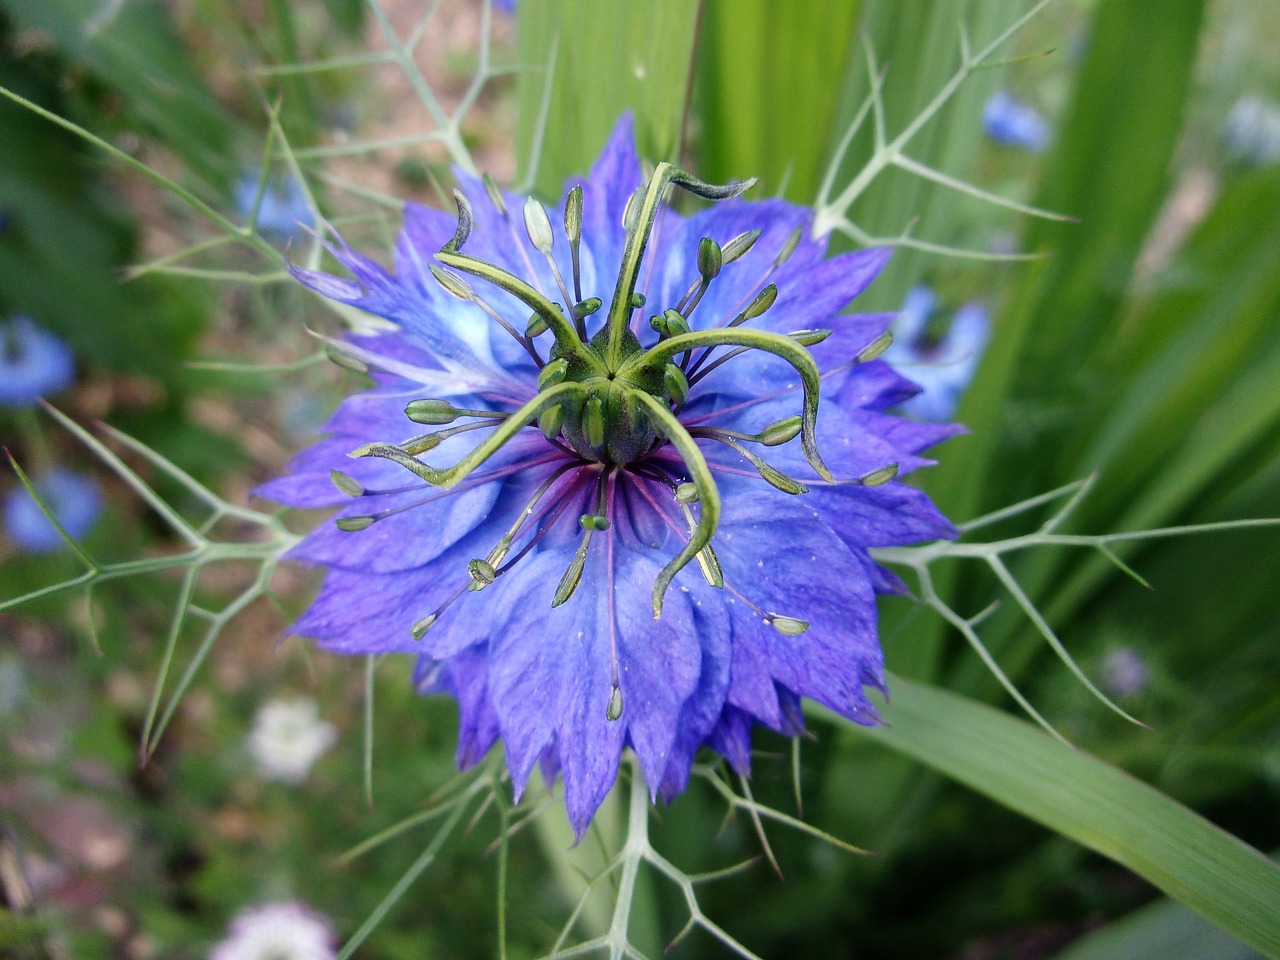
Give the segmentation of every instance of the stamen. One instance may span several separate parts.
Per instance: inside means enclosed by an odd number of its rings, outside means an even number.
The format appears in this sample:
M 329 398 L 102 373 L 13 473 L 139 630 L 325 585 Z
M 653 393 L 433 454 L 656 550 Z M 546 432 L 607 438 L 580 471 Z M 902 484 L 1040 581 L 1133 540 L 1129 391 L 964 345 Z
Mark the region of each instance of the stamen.
M 490 304 L 477 294 L 465 280 L 454 272 L 430 263 L 429 269 L 436 280 L 446 291 L 456 297 L 479 307 L 493 320 L 497 323 L 527 351 L 539 367 L 544 364 L 534 345 L 528 331 L 523 335 L 505 318 L 498 313 Z
M 494 177 L 487 172 L 482 175 L 482 181 L 486 192 L 490 201 L 500 214 L 504 220 L 509 220 L 509 215 L 508 210 L 504 199 Z
M 368 364 L 357 358 L 341 351 L 332 345 L 327 345 L 324 349 L 327 358 L 336 365 L 357 373 L 368 374 L 370 369 Z
M 623 708 L 623 700 L 620 688 L 615 682 L 612 687 L 610 696 L 606 710 L 606 719 L 611 722 L 619 719 L 622 714 Z
M 602 469 L 598 480 L 596 514 L 580 516 L 580 524 L 583 529 L 583 533 L 574 556 L 558 584 L 551 606 L 556 607 L 563 604 L 572 597 L 580 584 L 591 539 L 595 530 L 608 530 L 607 508 L 605 503 L 606 493 L 613 471 Z M 598 521 L 603 521 L 603 526 L 598 525 Z M 605 514 L 601 514 L 602 508 L 606 510 Z
M 770 283 L 752 299 L 745 309 L 738 313 L 730 323 L 719 325 L 723 327 L 734 328 L 765 313 L 776 301 L 778 293 L 776 285 Z M 690 377 L 696 374 L 714 351 L 717 345 L 713 345 L 704 349 L 689 370 Z M 737 350 L 732 356 L 742 352 Z
M 331 481 L 339 491 L 351 497 L 358 497 L 364 495 L 365 489 L 359 481 L 347 474 L 332 468 L 330 474 Z
M 413 437 L 398 444 L 401 449 L 412 456 L 416 456 L 434 449 L 446 439 L 472 430 L 491 428 L 501 424 L 506 419 L 505 415 L 486 418 L 456 426 L 451 428 Z
M 685 318 L 675 308 L 665 310 L 661 316 L 655 315 L 650 318 L 650 327 L 659 334 L 660 340 L 669 338 L 690 332 L 690 328 Z
M 458 408 L 445 400 L 436 398 L 421 398 L 409 402 L 404 409 L 406 417 L 414 422 L 426 425 L 448 425 L 460 417 L 472 417 L 493 420 L 504 420 L 509 414 L 499 411 Z
M 726 586 L 728 590 L 754 612 L 766 623 L 785 636 L 797 636 L 806 632 L 811 624 L 804 620 L 768 612 L 732 586 Z
M 553 255 L 554 238 L 549 218 L 544 206 L 532 197 L 527 197 L 524 207 L 524 220 L 530 240 L 547 261 L 566 304 L 573 304 L 575 300 L 570 293 Z
M 776 488 L 791 495 L 800 495 L 808 492 L 808 488 L 805 484 L 786 475 L 772 466 L 731 437 L 724 431 L 701 429 L 694 429 L 689 432 L 694 436 L 700 436 L 715 440 L 732 448 L 750 462 L 764 480 Z
M 669 478 L 659 474 L 645 473 L 648 478 L 663 484 L 675 492 L 675 500 L 680 507 L 688 528 L 688 534 L 683 534 L 644 485 L 637 483 L 636 488 L 670 528 L 686 541 L 696 533 L 697 521 L 688 505 L 697 500 L 695 487 L 693 498 L 682 498 L 681 493 L 682 488 L 694 488 L 693 484 L 676 484 Z M 714 588 L 719 589 L 724 586 L 723 571 L 712 544 L 707 544 L 695 557 L 706 582 Z
M 879 357 L 887 351 L 893 343 L 894 337 L 891 331 L 886 330 L 856 354 L 854 360 L 856 364 L 866 363 Z
M 496 569 L 486 560 L 477 558 L 468 561 L 468 572 L 473 582 L 468 589 L 475 590 L 480 589 L 493 583 L 497 576 Z
M 737 235 L 729 240 L 722 248 L 723 262 L 727 264 L 736 260 L 743 256 L 751 249 L 762 234 L 762 229 L 755 229 Z
M 455 602 L 468 591 L 468 584 L 464 584 L 431 613 L 415 622 L 411 628 L 411 635 L 414 640 L 421 641 L 440 616 Z
M 581 185 L 577 185 L 570 192 L 567 199 L 564 214 L 564 227 L 570 246 L 573 278 L 574 282 L 575 303 L 582 301 L 580 261 L 581 222 L 583 206 L 583 191 Z
M 524 525 L 533 514 L 538 504 L 547 492 L 566 472 L 580 468 L 578 463 L 570 463 L 560 467 L 538 487 L 532 495 L 519 515 L 488 555 L 486 559 L 490 565 L 496 568 L 501 566 L 512 544 Z

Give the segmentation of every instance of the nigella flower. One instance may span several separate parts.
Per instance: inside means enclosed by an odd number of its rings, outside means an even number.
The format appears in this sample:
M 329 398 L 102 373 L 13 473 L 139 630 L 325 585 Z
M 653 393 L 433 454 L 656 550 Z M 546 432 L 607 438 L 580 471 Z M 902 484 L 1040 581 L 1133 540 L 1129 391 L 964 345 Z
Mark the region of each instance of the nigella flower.
M 34 479 L 34 486 L 44 503 L 72 539 L 79 541 L 89 532 L 101 512 L 103 499 L 97 485 L 90 479 L 61 468 L 55 468 Z M 6 532 L 12 541 L 27 552 L 49 552 L 65 545 L 57 529 L 25 487 L 17 487 L 9 492 L 4 501 L 4 519 Z
M 209 960 L 332 960 L 336 955 L 335 935 L 327 920 L 304 904 L 294 901 L 284 901 L 243 910 L 233 918 L 226 938 L 217 944 L 209 954 Z
M 1259 166 L 1266 166 L 1280 160 L 1280 107 L 1276 103 L 1258 95 L 1250 95 L 1241 98 L 1234 103 L 1225 119 L 1222 132 L 1224 147 L 1229 155 L 1242 163 Z
M 320 719 L 318 705 L 312 698 L 301 698 L 291 701 L 273 700 L 261 706 L 255 714 L 247 745 L 259 772 L 266 779 L 277 780 L 297 786 L 304 782 L 316 760 L 334 745 L 337 739 L 337 728 Z
M 66 343 L 56 336 L 36 325 L 30 317 L 20 314 L 0 324 L 0 406 L 25 406 L 33 403 L 40 397 L 60 391 L 72 382 L 74 375 L 74 357 Z
M 369 367 L 376 386 L 344 402 L 328 425 L 330 436 L 292 461 L 291 474 L 266 485 L 263 494 L 296 507 L 340 506 L 336 523 L 322 525 L 291 551 L 294 558 L 328 568 L 321 594 L 293 629 L 340 653 L 416 653 L 418 689 L 451 693 L 461 704 L 459 763 L 472 765 L 501 737 L 517 793 L 539 763 L 547 776 L 562 775 L 568 813 L 579 836 L 614 782 L 623 748 L 632 747 L 651 790 L 670 797 L 684 788 L 695 751 L 708 744 L 746 772 L 753 723 L 792 734 L 801 729 L 800 698 L 808 697 L 861 724 L 878 722 L 864 687 L 885 688 L 873 595 L 900 585 L 870 559 L 868 548 L 948 537 L 955 531 L 922 493 L 893 479 L 926 463 L 920 452 L 953 432 L 952 427 L 906 422 L 884 412 L 914 390 L 881 359 L 891 316 L 839 313 L 876 276 L 890 253 L 878 248 L 824 259 L 824 243 L 809 238 L 812 213 L 780 201 L 738 201 L 748 182 L 715 187 L 662 163 L 646 181 L 624 120 L 588 179 L 576 182 L 557 214 L 561 237 L 543 206 L 459 175 L 474 207 L 459 194 L 460 218 L 408 204 L 393 273 L 341 243 L 333 252 L 354 279 L 294 268 L 295 277 L 326 296 L 393 321 L 396 332 L 332 342 L 346 363 Z M 672 186 L 720 203 L 685 219 L 662 204 Z M 431 428 L 408 437 L 405 417 Z
M 1146 662 L 1133 648 L 1122 646 L 1108 651 L 1101 664 L 1102 683 L 1109 693 L 1121 699 L 1133 697 L 1146 689 L 1150 678 L 1150 672 Z
M 1005 91 L 997 91 L 986 101 L 983 111 L 983 122 L 985 131 L 996 142 L 1035 152 L 1041 151 L 1047 146 L 1050 135 L 1049 125 L 1034 108 L 1019 101 Z
M 990 318 L 987 309 L 978 302 L 967 302 L 955 312 L 944 334 L 940 335 L 931 322 L 938 312 L 937 298 L 927 286 L 917 286 L 908 292 L 893 327 L 894 341 L 884 358 L 899 368 L 922 389 L 900 405 L 901 411 L 917 419 L 936 422 L 946 421 L 953 416 L 963 393 L 972 379 L 989 336 Z
M 258 232 L 285 240 L 296 237 L 313 225 L 314 219 L 302 186 L 293 175 L 269 178 L 258 204 L 255 224 Z M 237 210 L 247 218 L 252 211 L 259 187 L 258 176 L 245 174 L 233 184 L 233 197 Z

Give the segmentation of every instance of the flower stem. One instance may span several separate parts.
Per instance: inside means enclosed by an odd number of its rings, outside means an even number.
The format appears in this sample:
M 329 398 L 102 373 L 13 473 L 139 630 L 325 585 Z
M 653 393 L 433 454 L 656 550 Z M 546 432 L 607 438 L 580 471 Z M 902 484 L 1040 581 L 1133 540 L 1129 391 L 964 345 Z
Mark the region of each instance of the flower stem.
M 628 757 L 631 772 L 629 805 L 626 843 L 622 852 L 622 871 L 616 896 L 616 905 L 607 938 L 610 960 L 622 960 L 627 954 L 629 944 L 628 929 L 639 870 L 651 849 L 648 832 L 649 799 L 645 781 L 638 759 L 633 754 Z

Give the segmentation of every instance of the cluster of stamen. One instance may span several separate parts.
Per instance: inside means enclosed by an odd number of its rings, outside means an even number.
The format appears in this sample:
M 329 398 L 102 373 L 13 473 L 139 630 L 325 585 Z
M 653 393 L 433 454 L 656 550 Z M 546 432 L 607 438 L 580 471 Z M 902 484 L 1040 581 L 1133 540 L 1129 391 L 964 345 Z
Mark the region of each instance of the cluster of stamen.
M 762 231 L 748 231 L 722 245 L 708 236 L 699 241 L 696 278 L 676 305 L 648 318 L 657 343 L 644 348 L 636 332 L 645 297 L 636 291 L 639 269 L 667 189 L 674 185 L 709 201 L 737 197 L 755 182 L 709 185 L 664 162 L 628 202 L 623 218 L 626 236 L 621 265 L 607 313 L 593 334 L 588 323 L 603 307 L 602 299 L 582 296 L 580 256 L 583 195 L 580 186 L 570 192 L 563 217 L 572 266 L 572 291 L 553 256 L 554 235 L 546 209 L 530 197 L 523 207 L 524 228 L 535 250 L 546 259 L 562 302 L 553 302 L 539 287 L 524 244 L 516 243 L 534 284 L 462 251 L 475 223 L 469 201 L 457 191 L 458 227 L 429 269 L 445 291 L 481 309 L 524 348 L 538 368 L 537 395 L 512 410 L 462 409 L 443 399 L 421 398 L 407 404 L 405 415 L 416 423 L 443 428 L 396 443 L 369 443 L 352 452 L 353 457 L 381 457 L 401 465 L 438 492 L 388 511 L 338 519 L 341 529 L 357 532 L 390 515 L 545 464 L 559 464 L 531 495 L 522 511 L 487 556 L 470 560 L 467 578 L 444 604 L 412 625 L 413 636 L 421 639 L 448 606 L 469 591 L 483 590 L 526 556 L 574 503 L 591 502 L 590 512 L 579 515 L 580 543 L 553 596 L 553 607 L 568 602 L 581 582 L 593 536 L 609 532 L 616 484 L 628 478 L 685 543 L 658 575 L 651 595 L 654 617 L 660 617 L 664 594 L 677 573 L 695 560 L 709 585 L 728 590 L 783 635 L 799 635 L 809 627 L 805 621 L 764 611 L 726 582 L 711 542 L 720 518 L 720 497 L 698 440 L 713 440 L 734 450 L 769 484 L 791 495 L 805 494 L 810 486 L 776 468 L 747 446 L 777 447 L 799 437 L 805 457 L 824 484 L 878 485 L 896 476 L 896 463 L 849 480 L 836 481 L 819 455 L 815 432 L 821 374 L 807 348 L 829 337 L 831 330 L 763 331 L 745 326 L 773 306 L 779 291 L 769 279 L 797 248 L 800 229 L 791 235 L 751 292 L 717 325 L 694 331 L 688 321 L 721 271 L 751 250 Z M 802 410 L 751 434 L 709 426 L 683 424 L 679 417 L 693 387 L 724 363 L 755 349 L 788 362 L 802 380 Z M 554 449 L 532 460 L 488 470 L 479 469 L 522 430 L 539 429 Z M 517 298 L 533 312 L 522 331 L 484 300 L 460 273 L 480 278 Z M 454 466 L 438 469 L 417 459 L 450 437 L 476 430 L 492 431 Z M 333 482 L 350 497 L 403 493 L 421 486 L 369 491 L 350 476 L 334 470 Z M 643 480 L 666 487 L 685 522 L 681 530 Z M 843 369 L 881 355 L 890 343 L 887 333 L 863 348 Z M 500 191 L 486 178 L 488 196 L 515 235 L 515 226 Z M 612 720 L 622 713 L 614 650 L 614 685 L 607 713 Z M 685 467 L 676 475 L 670 457 L 651 456 L 669 444 Z M 552 342 L 544 357 L 538 340 L 549 332 Z M 334 357 L 351 366 L 351 356 Z

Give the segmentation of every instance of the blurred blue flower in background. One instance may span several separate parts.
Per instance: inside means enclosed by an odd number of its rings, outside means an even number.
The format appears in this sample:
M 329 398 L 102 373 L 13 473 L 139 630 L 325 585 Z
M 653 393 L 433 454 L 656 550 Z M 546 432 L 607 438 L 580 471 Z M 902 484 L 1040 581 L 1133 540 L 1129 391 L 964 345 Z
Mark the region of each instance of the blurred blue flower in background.
M 332 960 L 336 955 L 335 933 L 327 919 L 301 902 L 283 901 L 242 910 L 233 918 L 226 938 L 217 944 L 209 954 L 209 960 Z
M 968 302 L 956 311 L 944 333 L 940 335 L 930 324 L 939 310 L 936 295 L 928 286 L 918 286 L 909 291 L 893 326 L 894 342 L 884 357 L 921 387 L 923 391 L 902 402 L 897 409 L 916 419 L 942 423 L 952 417 L 963 393 L 973 377 L 990 334 L 990 317 L 987 308 L 978 302 Z
M 986 101 L 983 111 L 983 122 L 986 133 L 996 142 L 1035 152 L 1042 150 L 1048 145 L 1051 131 L 1046 120 L 1032 107 L 1019 101 L 1005 91 L 997 91 Z
M 1113 696 L 1123 699 L 1137 695 L 1147 688 L 1150 677 L 1150 671 L 1144 659 L 1131 647 L 1123 646 L 1112 649 L 1104 658 L 1101 665 L 1101 677 L 1104 688 Z
M 1280 107 L 1275 102 L 1258 95 L 1248 95 L 1237 100 L 1228 113 L 1223 124 L 1222 134 L 1224 149 L 1235 160 L 1254 166 L 1265 166 L 1275 163 L 1280 157 Z
M 60 338 L 36 325 L 30 317 L 20 314 L 0 325 L 0 406 L 27 406 L 43 396 L 60 391 L 70 385 L 74 376 L 74 357 L 69 346 Z
M 259 233 L 287 240 L 295 237 L 314 225 L 314 217 L 302 185 L 293 175 L 269 178 L 257 210 L 256 226 Z M 259 186 L 258 174 L 246 174 L 237 179 L 233 187 L 233 198 L 237 210 L 247 220 L 252 210 Z
M 89 531 L 102 510 L 102 498 L 98 486 L 90 479 L 62 468 L 55 468 L 33 480 L 42 499 L 70 536 L 79 542 Z M 3 511 L 5 526 L 9 538 L 22 549 L 35 553 L 52 551 L 64 545 L 63 539 L 25 487 L 19 486 L 6 495 Z
M 754 724 L 793 734 L 803 729 L 800 698 L 808 697 L 858 723 L 879 722 L 866 688 L 885 689 L 874 594 L 903 588 L 871 558 L 868 548 L 948 538 L 955 530 L 922 492 L 893 479 L 929 463 L 921 452 L 957 431 L 951 426 L 915 423 L 885 413 L 915 389 L 879 357 L 892 316 L 842 313 L 883 268 L 890 251 L 873 248 L 826 258 L 825 242 L 811 239 L 812 211 L 776 200 L 732 200 L 747 184 L 718 188 L 721 202 L 688 218 L 660 207 L 664 181 L 647 185 L 625 120 L 592 171 L 555 215 L 573 239 L 556 241 L 546 209 L 459 173 L 461 189 L 478 200 L 458 217 L 407 203 L 393 273 L 338 241 L 334 251 L 353 279 L 293 267 L 294 276 L 319 293 L 397 323 L 396 331 L 332 345 L 372 371 L 376 387 L 347 399 L 328 424 L 328 435 L 259 492 L 295 507 L 340 506 L 337 522 L 320 525 L 288 555 L 328 569 L 322 592 L 292 630 L 335 652 L 416 654 L 419 690 L 453 694 L 460 703 L 459 763 L 476 764 L 501 736 L 517 795 L 535 770 L 563 777 L 566 808 L 579 838 L 615 781 L 623 749 L 634 749 L 650 789 L 669 798 L 685 788 L 696 751 L 708 744 L 746 773 Z M 408 433 L 408 415 L 421 424 L 460 424 L 389 444 Z M 480 293 L 441 263 L 493 280 Z M 620 356 L 612 360 L 607 341 L 618 330 Z M 572 307 L 564 313 L 537 291 Z
M 514 15 L 516 6 L 516 0 L 493 0 L 493 8 L 507 15 Z

